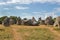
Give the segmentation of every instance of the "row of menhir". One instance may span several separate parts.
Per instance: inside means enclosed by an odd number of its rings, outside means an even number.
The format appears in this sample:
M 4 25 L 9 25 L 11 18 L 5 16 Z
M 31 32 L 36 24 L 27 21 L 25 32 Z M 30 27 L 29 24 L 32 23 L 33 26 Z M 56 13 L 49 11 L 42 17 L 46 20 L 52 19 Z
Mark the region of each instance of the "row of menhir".
M 45 25 L 51 25 L 58 26 L 59 28 L 60 24 L 60 16 L 57 17 L 53 19 L 51 16 L 48 17 L 44 20 L 41 19 L 41 16 L 37 21 L 33 16 L 32 19 L 28 19 L 26 18 L 22 19 L 19 17 L 13 18 L 15 17 L 5 17 L 3 21 L 2 19 L 2 22 L 0 22 L 2 24 L 5 26 L 9 26 L 14 24 L 21 25 L 28 25 L 32 26 Z

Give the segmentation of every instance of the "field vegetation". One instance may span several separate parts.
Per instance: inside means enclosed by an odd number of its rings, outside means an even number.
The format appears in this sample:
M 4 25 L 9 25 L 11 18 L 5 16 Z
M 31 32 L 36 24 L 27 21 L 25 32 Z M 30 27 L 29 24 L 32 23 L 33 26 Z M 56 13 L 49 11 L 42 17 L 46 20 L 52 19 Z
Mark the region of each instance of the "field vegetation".
M 12 25 L 9 27 L 5 27 L 2 25 L 0 25 L 0 40 L 60 40 L 60 29 L 52 27 L 48 26 L 50 27 L 44 26 L 46 25 L 34 26 L 30 26 L 18 25 Z

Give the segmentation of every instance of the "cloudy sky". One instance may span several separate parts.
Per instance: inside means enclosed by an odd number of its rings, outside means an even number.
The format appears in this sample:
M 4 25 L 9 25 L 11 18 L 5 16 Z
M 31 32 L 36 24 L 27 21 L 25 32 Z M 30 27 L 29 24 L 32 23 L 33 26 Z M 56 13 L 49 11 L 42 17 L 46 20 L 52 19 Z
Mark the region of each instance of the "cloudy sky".
M 51 16 L 55 17 L 60 16 L 60 0 L 0 0 L 0 16 L 19 16 L 23 18 L 28 17 L 26 18 L 30 18 L 34 16 L 35 18 L 42 17 L 43 19 L 47 17 L 47 16 Z

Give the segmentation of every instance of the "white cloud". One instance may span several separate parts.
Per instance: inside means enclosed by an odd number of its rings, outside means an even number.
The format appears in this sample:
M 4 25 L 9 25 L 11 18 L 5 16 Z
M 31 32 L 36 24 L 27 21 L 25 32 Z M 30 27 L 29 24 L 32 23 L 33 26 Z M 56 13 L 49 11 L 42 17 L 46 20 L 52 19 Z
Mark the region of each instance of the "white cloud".
M 60 0 L 11 0 L 12 3 L 27 3 L 38 2 L 42 3 L 49 2 L 55 2 L 60 3 Z
M 4 8 L 5 10 L 9 10 L 9 8 Z
M 31 13 L 37 14 L 41 14 L 41 12 L 33 12 Z
M 60 7 L 56 8 L 53 10 L 56 12 L 60 12 Z
M 0 2 L 0 5 L 5 5 L 7 3 L 3 2 Z
M 31 19 L 32 17 L 33 16 L 29 13 L 22 13 L 21 16 L 22 18 L 26 18 Z
M 11 0 L 10 3 L 15 3 L 24 4 L 28 4 L 32 2 L 32 0 Z M 7 3 L 8 3 L 8 2 L 7 1 Z
M 53 18 L 57 17 L 56 12 L 54 11 L 49 12 L 43 11 L 45 12 L 33 12 L 36 17 L 42 17 L 42 19 L 44 19 L 49 16 L 52 16 Z
M 29 15 L 29 17 L 27 14 L 26 16 L 22 16 L 22 18 L 26 18 L 31 19 L 33 17 Z
M 55 7 L 53 11 L 55 15 L 53 16 L 55 17 L 59 16 L 56 14 L 60 14 L 60 7 L 57 7 L 56 9 Z
M 0 6 L 2 4 L 3 5 L 13 3 L 25 4 L 36 3 L 34 2 L 44 3 L 48 2 L 53 3 L 60 3 L 60 0 L 9 0 L 11 1 L 4 2 L 0 2 Z
M 26 9 L 29 9 L 29 7 L 23 7 L 17 6 L 14 8 L 19 9 L 24 9 L 22 10 Z
M 7 10 L 15 9 L 22 10 L 29 9 L 29 7 L 18 6 L 14 6 L 14 8 L 9 8 L 7 7 L 2 9 Z
M 53 11 L 45 13 L 45 18 L 48 16 L 52 16 L 53 18 L 57 17 L 60 12 L 60 7 L 56 7 L 58 8 L 54 8 Z
M 11 0 L 11 3 L 27 3 L 38 2 L 42 3 L 49 2 L 58 2 L 59 4 L 60 0 Z

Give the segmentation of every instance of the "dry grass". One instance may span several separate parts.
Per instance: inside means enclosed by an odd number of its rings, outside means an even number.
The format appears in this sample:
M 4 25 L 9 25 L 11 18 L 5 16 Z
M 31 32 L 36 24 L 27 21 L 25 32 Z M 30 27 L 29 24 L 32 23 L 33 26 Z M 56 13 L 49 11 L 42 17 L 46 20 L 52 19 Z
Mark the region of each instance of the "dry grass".
M 0 40 L 13 40 L 13 34 L 11 32 L 11 28 L 9 27 L 5 27 L 1 25 L 0 26 Z
M 55 27 L 54 30 L 60 33 L 60 28 Z
M 55 28 L 51 26 L 48 27 L 44 25 L 38 26 L 30 26 L 18 25 L 12 25 L 9 27 L 5 27 L 2 25 L 0 25 L 0 29 L 4 29 L 2 30 L 0 30 L 0 36 L 1 34 L 0 39 L 3 40 L 60 40 L 60 32 L 59 34 L 60 30 L 59 32 L 53 29 Z M 1 39 L 1 37 L 2 37 L 2 38 Z

